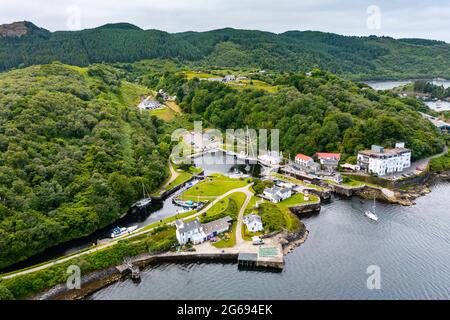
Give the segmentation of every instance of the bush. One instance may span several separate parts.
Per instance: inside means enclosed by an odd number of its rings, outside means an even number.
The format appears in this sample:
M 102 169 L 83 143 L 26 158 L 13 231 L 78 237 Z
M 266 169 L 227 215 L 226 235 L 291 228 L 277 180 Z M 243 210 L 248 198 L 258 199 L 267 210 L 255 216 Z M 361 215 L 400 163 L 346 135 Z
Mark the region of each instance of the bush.
M 5 287 L 4 286 L 0 284 L 0 300 L 14 300 L 14 296 L 13 295 L 10 291 L 10 290 Z

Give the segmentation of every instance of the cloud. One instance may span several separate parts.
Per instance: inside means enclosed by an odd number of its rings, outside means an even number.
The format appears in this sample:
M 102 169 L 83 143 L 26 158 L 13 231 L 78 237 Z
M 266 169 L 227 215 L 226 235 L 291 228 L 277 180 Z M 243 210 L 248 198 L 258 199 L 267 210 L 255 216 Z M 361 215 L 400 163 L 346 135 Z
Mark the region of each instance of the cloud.
M 201 31 L 227 27 L 262 30 L 276 32 L 283 32 L 289 30 L 316 30 L 349 35 L 366 35 L 375 34 L 396 37 L 418 37 L 444 40 L 450 42 L 450 3 L 436 0 L 424 1 L 376 0 L 258 0 L 141 0 L 23 0 L 19 2 L 13 2 L 9 0 L 0 0 L 0 24 L 20 20 L 29 20 L 52 31 L 73 28 L 76 24 L 70 23 L 73 19 L 74 10 L 67 10 L 76 6 L 80 11 L 80 28 L 90 28 L 113 22 L 129 22 L 146 29 L 157 29 L 173 32 L 178 32 L 190 30 Z M 381 11 L 380 29 L 368 29 L 367 24 L 368 15 L 367 8 L 372 5 L 377 5 Z

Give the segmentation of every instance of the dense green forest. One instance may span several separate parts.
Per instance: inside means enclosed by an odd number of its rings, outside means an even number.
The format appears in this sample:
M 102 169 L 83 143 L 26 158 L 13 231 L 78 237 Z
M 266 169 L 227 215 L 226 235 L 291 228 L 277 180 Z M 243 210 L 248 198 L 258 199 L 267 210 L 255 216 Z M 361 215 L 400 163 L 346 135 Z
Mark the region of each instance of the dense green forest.
M 428 81 L 418 80 L 413 83 L 412 89 L 416 92 L 429 94 L 432 98 L 436 98 L 441 99 L 450 97 L 450 87 L 446 88 L 442 85 L 436 85 Z
M 380 93 L 363 84 L 358 84 L 345 80 L 327 72 L 316 70 L 310 77 L 303 74 L 279 75 L 272 76 L 272 83 L 280 88 L 275 94 L 262 90 L 236 89 L 228 85 L 194 79 L 184 84 L 185 92 L 181 105 L 185 111 L 200 115 L 213 125 L 221 129 L 232 128 L 251 128 L 280 129 L 280 149 L 292 156 L 299 152 L 311 155 L 318 151 L 341 152 L 347 161 L 355 161 L 356 152 L 376 144 L 389 147 L 402 140 L 412 149 L 415 160 L 436 153 L 443 149 L 445 142 L 435 127 L 428 121 L 423 119 L 417 111 L 426 108 L 423 103 L 413 98 L 399 98 L 395 93 Z
M 135 106 L 137 94 L 145 92 L 146 88 L 124 81 L 124 72 L 104 65 L 94 65 L 88 68 L 72 67 L 60 64 L 52 64 L 11 71 L 0 75 L 0 268 L 24 259 L 58 243 L 87 235 L 101 227 L 108 225 L 128 210 L 131 204 L 142 196 L 142 184 L 153 191 L 164 181 L 168 174 L 166 166 L 170 148 L 163 122 L 145 113 L 140 114 Z
M 205 32 L 189 32 L 173 34 L 155 30 L 143 30 L 127 23 L 109 24 L 98 28 L 73 32 L 51 32 L 37 27 L 27 21 L 22 27 L 29 31 L 25 34 L 20 36 L 2 36 L 0 27 L 0 70 L 7 70 L 12 68 L 60 61 L 71 65 L 86 66 L 93 63 L 135 62 L 144 59 L 171 59 L 178 63 L 188 63 L 192 66 L 239 67 L 250 67 L 271 70 L 279 72 L 305 72 L 315 67 L 335 73 L 350 79 L 429 78 L 439 76 L 450 77 L 450 45 L 443 42 L 417 39 L 403 39 L 397 40 L 387 37 L 352 37 L 320 32 L 304 31 L 293 31 L 280 34 L 259 31 L 237 30 L 230 28 Z M 2 29 L 8 29 L 7 24 Z

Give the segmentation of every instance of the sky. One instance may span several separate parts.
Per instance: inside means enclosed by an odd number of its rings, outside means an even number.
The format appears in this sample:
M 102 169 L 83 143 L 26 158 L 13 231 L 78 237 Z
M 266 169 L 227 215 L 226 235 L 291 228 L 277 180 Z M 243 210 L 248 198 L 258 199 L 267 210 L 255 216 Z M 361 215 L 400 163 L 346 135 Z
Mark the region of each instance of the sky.
M 278 33 L 290 30 L 314 30 L 349 35 L 383 35 L 398 38 L 421 38 L 442 40 L 450 43 L 450 1 L 446 0 L 388 0 L 265 0 L 86 0 L 24 0 L 18 1 L 0 0 L 0 24 L 26 20 L 51 31 L 87 29 L 114 22 L 128 22 L 145 29 L 157 29 L 170 32 L 195 31 L 204 31 L 228 27 L 268 31 Z

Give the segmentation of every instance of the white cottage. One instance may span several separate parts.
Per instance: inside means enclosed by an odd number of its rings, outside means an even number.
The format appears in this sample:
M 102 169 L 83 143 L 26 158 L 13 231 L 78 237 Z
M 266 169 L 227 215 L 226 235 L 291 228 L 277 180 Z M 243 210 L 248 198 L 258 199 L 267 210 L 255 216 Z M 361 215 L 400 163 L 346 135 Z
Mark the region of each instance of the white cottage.
M 264 191 L 264 196 L 274 203 L 278 203 L 291 197 L 292 195 L 292 189 L 288 188 L 281 188 L 276 186 L 272 188 L 266 188 Z
M 176 228 L 177 226 L 176 235 L 177 239 L 180 244 L 184 245 L 190 242 L 194 244 L 199 244 L 207 240 L 207 236 L 203 230 L 202 225 L 198 219 L 189 222 L 185 222 L 181 220 L 176 221 Z
M 260 232 L 264 230 L 264 229 L 261 218 L 260 216 L 253 214 L 252 214 L 245 216 L 243 219 L 243 221 L 246 226 L 248 231 L 253 232 Z

